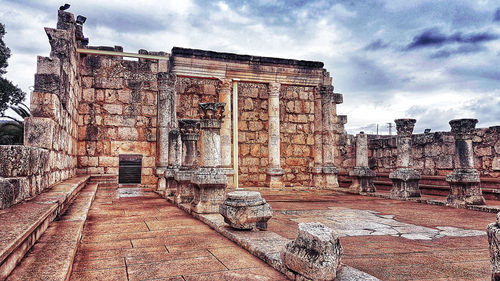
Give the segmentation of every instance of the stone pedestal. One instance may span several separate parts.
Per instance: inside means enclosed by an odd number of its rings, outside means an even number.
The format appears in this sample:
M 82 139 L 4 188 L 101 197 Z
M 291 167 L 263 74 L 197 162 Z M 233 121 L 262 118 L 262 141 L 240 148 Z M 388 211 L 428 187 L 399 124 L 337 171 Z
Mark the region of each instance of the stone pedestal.
M 166 181 L 166 187 L 164 193 L 164 197 L 173 196 L 175 196 L 177 192 L 177 188 L 178 184 L 175 180 L 175 173 L 179 170 L 177 169 L 171 168 L 167 168 L 164 173 L 165 183 Z
M 192 203 L 194 196 L 194 187 L 192 181 L 193 175 L 197 170 L 180 170 L 175 173 L 174 178 L 177 183 L 176 188 L 176 195 L 175 200 L 176 204 Z
M 489 224 L 487 228 L 487 232 L 489 245 L 490 258 L 492 274 L 491 276 L 491 280 L 496 281 L 500 281 L 500 212 L 497 216 L 496 222 Z
M 266 173 L 266 185 L 272 188 L 279 188 L 284 187 L 281 178 L 284 173 L 284 169 L 281 169 L 280 160 L 280 130 L 279 107 L 279 95 L 281 84 L 279 83 L 270 83 L 269 86 L 268 111 L 269 121 L 268 120 L 269 128 L 269 140 L 268 145 L 269 151 L 268 155 L 269 161 L 269 167 Z
M 156 175 L 158 178 L 156 191 L 164 194 L 167 184 L 165 176 L 165 172 L 166 168 L 164 167 L 156 167 Z
M 416 119 L 397 119 L 395 120 L 397 132 L 397 148 L 398 152 L 397 157 L 397 169 L 393 171 L 389 174 L 389 178 L 392 180 L 393 186 L 391 190 L 391 197 L 403 199 L 413 197 L 421 197 L 421 193 L 419 187 L 420 174 L 415 169 L 411 168 L 412 163 L 411 152 L 411 139 L 414 126 Z
M 376 175 L 368 166 L 368 146 L 367 135 L 362 132 L 356 136 L 356 165 L 353 170 L 349 172 L 349 176 L 353 177 L 353 181 L 349 189 L 350 192 L 358 193 L 365 192 L 376 192 L 375 187 L 373 183 L 373 179 Z
M 223 116 L 224 108 L 224 103 L 200 103 L 199 108 L 201 112 L 200 128 L 201 132 L 201 167 L 194 173 L 192 182 L 194 186 L 194 197 L 190 207 L 192 211 L 198 213 L 218 213 L 220 204 L 222 204 L 225 198 L 225 189 L 227 185 L 227 178 L 224 170 L 220 168 L 221 164 L 220 135 L 221 120 Z
M 369 193 L 377 191 L 376 190 L 373 182 L 373 178 L 377 175 L 372 170 L 367 167 L 354 167 L 354 169 L 348 173 L 352 178 L 352 183 L 349 188 L 349 191 L 355 193 Z
M 412 168 L 399 168 L 389 174 L 389 178 L 392 180 L 393 186 L 391 190 L 391 198 L 402 198 L 421 197 L 421 193 L 419 187 L 420 174 Z
M 320 223 L 299 223 L 299 233 L 297 238 L 293 241 L 286 245 L 286 249 L 280 254 L 284 265 L 295 274 L 306 280 L 334 280 L 336 276 L 338 267 L 339 267 L 343 250 L 339 240 L 333 230 Z
M 223 204 L 225 197 L 225 188 L 227 183 L 227 179 L 224 173 L 218 168 L 208 168 L 204 167 L 197 170 L 193 177 L 192 182 L 194 186 L 194 197 L 191 203 L 191 209 L 193 212 L 206 214 L 211 213 L 219 213 L 219 205 Z
M 267 230 L 267 222 L 272 216 L 272 208 L 261 196 L 259 192 L 251 191 L 235 191 L 227 194 L 227 198 L 221 206 L 220 204 L 219 213 L 224 217 L 224 221 L 229 224 L 233 228 L 237 229 L 250 230 L 254 229 Z
M 171 129 L 169 133 L 168 140 L 169 138 L 168 149 L 168 166 L 175 169 L 180 167 L 181 165 L 182 143 L 181 139 L 180 130 L 178 129 Z
M 480 176 L 478 171 L 474 167 L 474 160 L 472 143 L 472 139 L 474 134 L 475 126 L 478 121 L 477 119 L 458 119 L 450 121 L 451 131 L 455 138 L 455 147 L 454 170 L 446 179 L 450 186 L 450 193 L 447 198 L 448 205 L 456 206 L 473 205 L 484 205 L 485 202 L 480 185 Z
M 283 188 L 284 184 L 282 183 L 281 179 L 285 172 L 283 169 L 279 168 L 268 168 L 266 171 L 266 185 L 270 187 L 271 188 Z

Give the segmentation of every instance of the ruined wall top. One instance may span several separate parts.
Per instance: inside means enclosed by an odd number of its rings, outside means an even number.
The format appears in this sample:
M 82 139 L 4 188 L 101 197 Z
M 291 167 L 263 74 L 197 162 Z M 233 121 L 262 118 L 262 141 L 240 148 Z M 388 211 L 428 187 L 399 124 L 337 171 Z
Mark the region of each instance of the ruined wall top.
M 196 49 L 185 48 L 177 47 L 173 47 L 172 52 L 173 57 L 174 56 L 196 58 L 203 58 L 219 60 L 244 62 L 253 63 L 273 64 L 277 64 L 293 66 L 297 67 L 314 68 L 323 68 L 324 65 L 323 62 L 313 61 L 299 60 L 270 57 L 255 56 L 249 55 L 243 55 L 231 53 L 219 52 Z

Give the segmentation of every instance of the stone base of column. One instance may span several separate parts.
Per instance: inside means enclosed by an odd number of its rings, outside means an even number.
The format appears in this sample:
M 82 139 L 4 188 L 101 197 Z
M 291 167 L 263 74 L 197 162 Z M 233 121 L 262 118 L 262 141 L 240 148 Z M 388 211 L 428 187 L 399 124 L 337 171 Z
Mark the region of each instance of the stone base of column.
M 485 200 L 482 194 L 482 191 L 480 185 L 480 179 L 479 172 L 475 169 L 455 169 L 452 174 L 448 175 L 446 179 L 450 186 L 450 193 L 447 198 L 447 205 L 457 206 L 474 205 L 485 205 Z
M 358 193 L 371 193 L 376 191 L 375 187 L 373 183 L 373 178 L 377 175 L 367 167 L 356 167 L 348 173 L 353 178 L 351 186 L 349 188 L 349 192 Z
M 170 196 L 174 196 L 176 195 L 177 187 L 177 183 L 174 179 L 175 174 L 178 170 L 179 169 L 175 169 L 169 168 L 165 170 L 165 174 L 164 175 L 166 183 L 166 187 L 164 191 L 164 196 L 166 197 Z
M 180 204 L 189 203 L 193 200 L 194 196 L 194 188 L 192 182 L 193 175 L 197 170 L 180 170 L 175 173 L 174 179 L 177 183 L 176 196 L 174 200 L 176 204 Z
M 421 197 L 421 193 L 419 187 L 420 174 L 412 168 L 398 168 L 389 174 L 389 178 L 392 180 L 393 186 L 391 190 L 391 197 L 398 199 L 403 199 L 415 197 Z
M 225 174 L 227 179 L 227 183 L 226 190 L 231 190 L 231 191 L 235 190 L 234 181 L 234 170 L 233 168 L 229 168 L 225 167 L 227 168 L 220 168 L 224 174 Z
M 326 186 L 326 182 L 322 167 L 313 167 L 311 170 L 311 172 L 313 176 L 313 186 L 316 188 L 323 188 Z
M 500 217 L 497 213 L 497 222 L 489 224 L 487 227 L 487 231 L 489 246 L 490 258 L 492 274 L 491 280 L 500 280 Z
M 194 196 L 191 205 L 191 211 L 204 214 L 219 213 L 219 206 L 225 201 L 225 191 L 227 183 L 227 178 L 221 168 L 200 168 L 193 176 L 192 182 L 194 186 Z
M 266 185 L 270 188 L 283 188 L 284 186 L 283 182 L 282 181 L 282 174 L 283 176 L 285 172 L 283 169 L 279 168 L 269 168 L 266 172 Z
M 161 193 L 165 193 L 164 192 L 166 188 L 166 184 L 165 173 L 166 168 L 164 167 L 156 167 L 156 172 L 155 170 L 156 175 L 158 178 L 156 191 Z
M 324 187 L 328 189 L 329 188 L 335 188 L 339 187 L 338 180 L 337 176 L 338 172 L 337 168 L 333 166 L 326 166 L 322 168 L 324 176 L 325 181 L 325 185 Z

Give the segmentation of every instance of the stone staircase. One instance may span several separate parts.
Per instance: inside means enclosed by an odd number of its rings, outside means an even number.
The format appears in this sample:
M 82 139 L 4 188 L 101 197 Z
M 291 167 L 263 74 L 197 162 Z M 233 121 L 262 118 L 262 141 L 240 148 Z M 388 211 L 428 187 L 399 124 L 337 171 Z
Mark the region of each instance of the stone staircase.
M 100 182 L 106 183 L 113 180 L 110 176 L 92 176 L 86 175 L 75 177 L 57 184 L 53 187 L 30 201 L 24 202 L 7 209 L 0 211 L 0 220 L 2 224 L 0 231 L 0 280 L 68 280 L 70 276 L 74 257 L 79 244 L 89 209 L 95 197 L 97 187 Z

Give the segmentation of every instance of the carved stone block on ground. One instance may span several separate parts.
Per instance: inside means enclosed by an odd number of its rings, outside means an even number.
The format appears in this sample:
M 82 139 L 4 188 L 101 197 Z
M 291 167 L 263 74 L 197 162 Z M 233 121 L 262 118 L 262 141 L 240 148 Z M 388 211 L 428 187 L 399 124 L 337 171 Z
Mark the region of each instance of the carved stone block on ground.
M 333 280 L 336 276 L 338 267 L 339 267 L 343 250 L 339 240 L 333 230 L 320 223 L 300 223 L 298 237 L 287 245 L 285 250 L 281 253 L 281 257 L 285 266 L 299 276 L 312 280 Z
M 267 230 L 267 222 L 272 216 L 272 208 L 261 196 L 259 192 L 251 191 L 235 191 L 227 194 L 227 198 L 219 208 L 219 213 L 224 217 L 224 221 L 234 228 L 239 229 L 251 230 L 256 228 L 262 230 Z
M 491 280 L 500 280 L 500 213 L 497 214 L 497 218 L 496 222 L 488 225 L 487 230 L 488 240 L 489 244 L 490 258 L 491 264 L 492 276 Z

